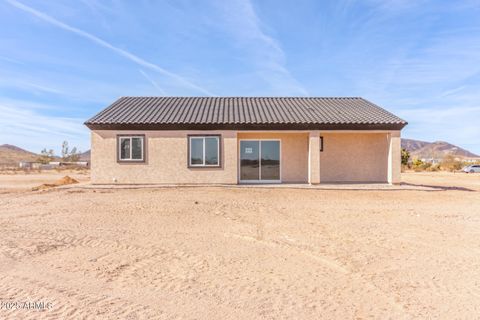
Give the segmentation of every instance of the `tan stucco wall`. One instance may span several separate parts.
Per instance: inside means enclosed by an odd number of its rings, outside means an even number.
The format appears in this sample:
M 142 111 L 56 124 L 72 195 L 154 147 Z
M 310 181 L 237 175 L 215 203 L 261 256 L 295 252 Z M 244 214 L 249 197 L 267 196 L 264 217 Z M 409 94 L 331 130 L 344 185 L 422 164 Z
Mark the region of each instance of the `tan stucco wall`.
M 285 183 L 304 183 L 308 182 L 308 152 L 309 136 L 308 132 L 277 132 L 238 132 L 238 140 L 243 139 L 281 139 L 281 180 Z
M 388 182 L 392 184 L 399 184 L 401 181 L 401 136 L 400 131 L 390 133 L 389 138 L 390 145 L 389 152 L 389 157 L 388 162 L 389 166 L 388 177 Z
M 324 150 L 320 156 L 320 179 L 321 183 L 336 182 L 388 182 L 389 156 L 389 151 L 390 137 L 388 132 L 382 133 L 367 133 L 355 132 L 351 133 L 319 132 L 323 136 Z
M 320 152 L 321 146 L 320 139 L 320 135 L 319 131 L 311 131 L 309 134 L 309 141 L 308 164 L 308 182 L 311 184 L 320 184 Z
M 210 131 L 206 132 L 184 131 L 104 131 L 98 130 L 91 133 L 91 179 L 94 184 L 112 184 L 116 178 L 116 183 L 123 184 L 147 184 L 151 183 L 180 184 L 212 183 L 231 184 L 237 184 L 237 146 L 236 131 Z M 187 134 L 221 134 L 221 168 L 187 168 L 187 153 L 188 143 Z M 116 138 L 117 134 L 146 134 L 146 163 L 117 163 L 117 145 Z
M 281 139 L 281 177 L 283 183 L 313 183 L 346 182 L 379 182 L 400 183 L 400 132 L 327 132 L 323 131 L 299 132 L 250 132 L 220 131 L 106 131 L 97 130 L 91 132 L 91 171 L 92 183 L 105 184 L 117 183 L 122 184 L 147 184 L 151 183 L 178 184 L 202 184 L 206 183 L 237 184 L 239 139 Z M 188 134 L 221 134 L 221 168 L 188 168 L 187 163 Z M 117 163 L 117 134 L 144 134 L 146 138 L 146 163 Z M 315 151 L 319 149 L 319 134 L 324 139 L 324 151 L 319 154 Z

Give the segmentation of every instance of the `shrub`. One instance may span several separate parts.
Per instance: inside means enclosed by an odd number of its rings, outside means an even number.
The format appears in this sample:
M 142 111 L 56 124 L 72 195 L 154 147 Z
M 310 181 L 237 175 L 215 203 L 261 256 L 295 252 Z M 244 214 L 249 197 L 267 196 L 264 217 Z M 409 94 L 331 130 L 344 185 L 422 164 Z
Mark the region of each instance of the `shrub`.
M 464 164 L 460 161 L 455 159 L 456 158 L 452 155 L 446 155 L 443 159 L 441 163 L 440 162 L 440 167 L 445 170 L 452 171 L 454 171 L 462 169 L 463 165 Z
M 419 159 L 415 159 L 412 164 L 413 164 L 413 168 L 415 172 L 416 172 L 424 171 L 428 169 L 433 165 L 430 163 L 426 163 Z
M 413 170 L 416 172 L 427 171 L 431 172 L 435 172 L 440 170 L 440 166 L 437 164 L 433 164 L 429 162 L 423 162 L 423 161 L 419 159 L 415 159 L 412 164 L 413 166 Z
M 419 159 L 414 159 L 412 163 L 413 167 L 417 167 L 422 165 L 423 163 L 423 161 Z
M 410 154 L 409 151 L 403 148 L 402 147 L 401 154 L 401 164 L 405 166 L 407 166 L 409 162 L 410 158 Z
M 74 162 L 79 161 L 80 155 L 81 152 L 76 150 L 78 149 L 75 147 L 74 146 L 70 152 L 69 150 L 69 146 L 68 141 L 64 141 L 62 144 L 62 152 L 61 150 L 62 156 L 62 160 L 66 162 Z
M 43 164 L 47 164 L 54 159 L 54 151 L 51 149 L 47 151 L 47 150 L 45 147 L 41 152 L 39 158 L 38 157 L 37 161 Z

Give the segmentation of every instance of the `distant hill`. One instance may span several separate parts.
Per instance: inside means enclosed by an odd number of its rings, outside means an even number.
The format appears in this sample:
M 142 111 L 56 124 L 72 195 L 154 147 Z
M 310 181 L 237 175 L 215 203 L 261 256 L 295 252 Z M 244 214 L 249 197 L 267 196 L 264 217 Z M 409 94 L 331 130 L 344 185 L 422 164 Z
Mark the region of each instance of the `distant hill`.
M 38 155 L 34 153 L 27 151 L 16 146 L 7 144 L 2 144 L 4 145 L 0 145 L 0 165 L 18 165 L 18 162 L 23 161 L 37 161 Z
M 90 161 L 90 150 L 89 150 L 87 151 L 86 151 L 80 154 L 80 160 L 83 161 Z
M 441 159 L 445 156 L 449 154 L 459 158 L 480 158 L 479 156 L 469 151 L 444 141 L 428 142 L 410 139 L 402 139 L 401 143 L 402 147 L 409 151 L 412 157 L 421 158 L 430 158 Z
M 4 144 L 0 146 L 0 166 L 18 166 L 19 161 L 29 161 L 33 162 L 38 161 L 39 155 L 10 144 Z M 90 150 L 87 151 L 80 154 L 80 161 L 90 161 Z M 56 161 L 58 161 L 61 159 L 59 157 L 55 157 Z
M 412 157 L 421 158 L 431 158 L 442 159 L 445 155 L 450 154 L 456 157 L 463 158 L 480 158 L 480 156 L 452 144 L 441 141 L 431 142 L 409 139 L 402 139 L 401 146 L 409 151 Z M 18 162 L 23 161 L 36 161 L 38 158 L 38 154 L 33 153 L 13 145 L 5 144 L 0 145 L 0 165 L 18 165 Z M 90 149 L 80 154 L 80 161 L 90 161 Z

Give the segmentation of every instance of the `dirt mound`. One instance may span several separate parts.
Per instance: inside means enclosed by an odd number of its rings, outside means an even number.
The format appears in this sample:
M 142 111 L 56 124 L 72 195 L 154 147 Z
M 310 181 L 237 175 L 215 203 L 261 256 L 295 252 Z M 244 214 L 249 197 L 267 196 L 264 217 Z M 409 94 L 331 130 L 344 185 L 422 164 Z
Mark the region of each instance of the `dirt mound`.
M 79 183 L 79 181 L 68 176 L 64 176 L 64 177 L 58 180 L 51 184 L 43 184 L 39 186 L 32 188 L 33 191 L 35 191 L 47 189 L 59 186 L 73 184 Z
M 65 185 L 78 183 L 78 181 L 77 180 L 72 178 L 68 176 L 64 176 L 64 177 L 60 179 L 55 182 L 56 185 Z

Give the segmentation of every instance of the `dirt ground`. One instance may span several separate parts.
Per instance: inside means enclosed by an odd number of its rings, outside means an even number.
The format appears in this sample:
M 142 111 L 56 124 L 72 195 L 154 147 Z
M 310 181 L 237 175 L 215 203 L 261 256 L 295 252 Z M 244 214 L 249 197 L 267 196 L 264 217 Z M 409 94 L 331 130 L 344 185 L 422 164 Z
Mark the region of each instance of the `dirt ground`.
M 0 170 L 0 193 L 6 193 L 30 191 L 34 187 L 38 186 L 44 183 L 52 183 L 67 175 L 81 182 L 86 183 L 89 181 L 89 170 L 56 170 L 36 172 L 37 171 L 4 171 Z
M 378 190 L 344 189 L 340 186 L 319 189 L 197 187 L 130 189 L 106 189 L 84 188 L 80 184 L 68 188 L 34 192 L 29 189 L 36 184 L 52 182 L 60 177 L 53 174 L 45 176 L 0 175 L 0 318 L 61 319 L 345 319 L 477 318 L 480 313 L 480 175 L 437 173 L 410 173 L 402 175 L 406 187 Z M 25 307 L 25 302 L 44 302 L 43 310 Z M 72 175 L 77 180 L 88 181 L 88 175 Z

